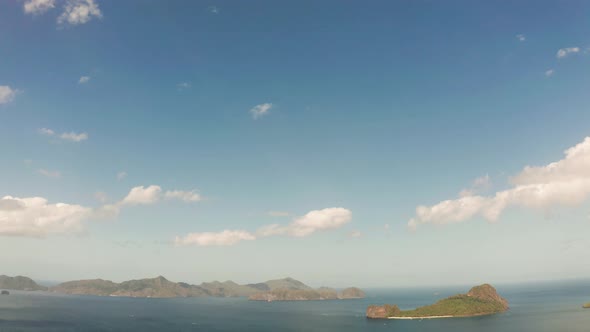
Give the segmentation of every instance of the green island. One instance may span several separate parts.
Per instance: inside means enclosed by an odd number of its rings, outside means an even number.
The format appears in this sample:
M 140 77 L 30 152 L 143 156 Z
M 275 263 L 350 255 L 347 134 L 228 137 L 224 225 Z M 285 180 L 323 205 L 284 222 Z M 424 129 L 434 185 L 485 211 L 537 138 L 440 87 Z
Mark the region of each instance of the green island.
M 383 306 L 372 305 L 367 308 L 366 314 L 367 318 L 376 319 L 414 319 L 464 317 L 468 317 L 493 314 L 503 312 L 509 309 L 508 302 L 498 294 L 495 288 L 488 284 L 483 284 L 472 288 L 468 293 L 455 295 L 441 300 L 433 304 L 410 310 L 402 310 L 396 305 L 381 305 Z
M 588 309 L 590 309 L 590 302 L 586 303 L 583 305 L 583 308 Z
M 130 280 L 119 283 L 108 280 L 98 279 L 68 281 L 49 288 L 39 285 L 29 278 L 21 276 L 14 277 L 0 276 L 0 288 L 4 289 L 34 291 L 48 291 L 56 293 L 78 295 L 154 298 L 195 297 L 248 297 L 252 300 L 279 301 L 294 300 L 311 300 L 348 299 L 364 297 L 364 292 L 358 288 L 350 287 L 339 292 L 330 288 L 324 288 L 314 289 L 299 281 L 292 278 L 277 279 L 259 283 L 241 285 L 231 281 L 218 282 L 220 281 L 205 282 L 198 285 L 194 285 L 182 282 L 173 282 L 162 276 L 144 279 Z

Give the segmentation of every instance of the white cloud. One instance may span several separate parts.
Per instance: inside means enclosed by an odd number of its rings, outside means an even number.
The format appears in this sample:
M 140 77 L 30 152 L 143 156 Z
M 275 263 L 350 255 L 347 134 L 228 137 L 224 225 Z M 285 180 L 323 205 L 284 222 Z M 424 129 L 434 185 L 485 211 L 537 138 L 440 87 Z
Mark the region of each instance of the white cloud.
M 41 128 L 40 130 L 39 128 L 39 133 L 43 135 L 50 136 L 56 135 L 54 134 L 56 133 L 52 130 L 47 128 Z
M 182 90 L 190 88 L 192 86 L 191 83 L 187 82 L 182 82 L 177 84 L 177 88 L 180 90 Z
M 241 241 L 245 240 L 249 241 L 257 238 L 247 231 L 239 230 L 226 230 L 216 233 L 212 232 L 196 233 L 190 233 L 183 237 L 175 237 L 175 245 L 187 245 L 210 246 L 230 246 L 236 244 Z
M 39 169 L 38 172 L 40 174 L 47 177 L 54 178 L 59 178 L 61 177 L 61 173 L 57 171 L 51 171 L 44 169 Z
M 80 133 L 71 132 L 67 133 L 62 133 L 60 136 L 61 139 L 70 141 L 74 142 L 78 142 L 83 141 L 88 139 L 88 134 L 86 133 Z
M 326 209 L 310 211 L 305 215 L 296 219 L 288 225 L 284 226 L 274 224 L 265 226 L 259 229 L 258 233 L 260 236 L 287 235 L 298 237 L 302 237 L 307 236 L 317 231 L 339 228 L 350 221 L 352 219 L 352 215 L 351 211 L 343 208 L 326 208 Z
M 272 103 L 266 103 L 255 106 L 250 111 L 254 119 L 258 119 L 258 118 L 263 116 L 269 114 L 272 107 L 273 107 Z
M 409 222 L 409 227 L 414 228 L 419 224 L 427 223 L 444 224 L 462 222 L 479 216 L 491 221 L 497 220 L 503 211 L 510 206 L 518 206 L 528 208 L 545 209 L 555 206 L 571 206 L 579 204 L 586 200 L 590 193 L 590 137 L 586 137 L 584 141 L 565 151 L 565 158 L 547 165 L 534 167 L 528 166 L 511 179 L 512 187 L 506 190 L 496 192 L 494 196 L 467 196 L 452 200 L 446 200 L 432 206 L 419 206 L 416 210 L 416 217 Z
M 124 171 L 122 171 L 117 173 L 117 180 L 120 181 L 126 178 L 128 174 Z
M 55 7 L 55 0 L 26 0 L 23 7 L 25 13 L 30 14 L 35 14 L 33 15 L 41 14 Z
M 546 77 L 550 77 L 553 76 L 554 72 L 555 72 L 554 69 L 549 69 L 545 71 L 545 75 Z
M 73 132 L 65 133 L 58 135 L 54 130 L 46 128 L 42 128 L 38 130 L 41 135 L 50 136 L 56 136 L 61 139 L 73 142 L 80 142 L 88 139 L 88 134 L 83 132 L 84 133 L 77 133 Z
M 557 58 L 563 58 L 573 53 L 577 53 L 580 51 L 579 47 L 567 47 L 569 48 L 565 48 L 559 49 L 556 55 Z
M 174 241 L 178 245 L 186 245 L 195 244 L 200 246 L 219 245 L 233 245 L 243 240 L 254 240 L 258 237 L 266 237 L 280 235 L 287 235 L 297 237 L 302 237 L 307 236 L 317 231 L 336 229 L 349 222 L 352 217 L 351 211 L 343 208 L 328 208 L 321 210 L 317 210 L 311 211 L 305 215 L 294 220 L 290 224 L 283 226 L 277 224 L 273 224 L 261 227 L 255 234 L 242 230 L 226 230 L 216 233 L 212 232 L 196 233 L 190 233 L 183 237 L 177 236 Z
M 0 105 L 9 103 L 13 101 L 18 91 L 18 90 L 14 89 L 9 86 L 4 85 L 0 85 Z
M 272 217 L 287 217 L 291 215 L 289 212 L 283 211 L 268 211 L 267 214 Z
M 92 78 L 89 76 L 81 76 L 79 79 L 78 83 L 81 84 L 87 83 Z
M 526 36 L 523 34 L 517 34 L 516 37 L 520 42 L 522 42 L 526 41 Z
M 165 195 L 163 196 L 167 199 L 175 199 L 180 200 L 186 202 L 197 202 L 201 200 L 202 199 L 200 195 L 194 191 L 187 191 L 176 190 L 172 191 L 166 191 Z
M 62 14 L 58 17 L 57 22 L 60 24 L 68 23 L 72 25 L 84 24 L 90 21 L 94 17 L 98 18 L 102 18 L 102 13 L 97 4 L 94 0 L 68 0 L 64 6 Z
M 7 196 L 0 199 L 0 235 L 7 236 L 43 237 L 50 234 L 69 233 L 80 231 L 82 225 L 82 221 L 91 215 L 91 209 L 78 205 L 72 205 L 63 203 L 49 204 L 45 198 L 38 197 L 22 198 Z
M 209 7 L 208 8 L 209 12 L 214 14 L 218 14 L 220 11 L 221 10 L 217 7 L 215 6 L 211 6 Z
M 156 185 L 151 185 L 147 187 L 139 186 L 132 188 L 128 195 L 119 203 L 122 205 L 139 205 L 152 204 L 160 200 L 161 196 L 161 187 Z
M 492 184 L 489 175 L 486 174 L 485 176 L 479 177 L 475 179 L 472 183 L 471 187 L 467 189 L 463 189 L 459 194 L 460 197 L 471 196 L 472 196 L 477 193 L 485 192 L 486 191 L 490 188 Z

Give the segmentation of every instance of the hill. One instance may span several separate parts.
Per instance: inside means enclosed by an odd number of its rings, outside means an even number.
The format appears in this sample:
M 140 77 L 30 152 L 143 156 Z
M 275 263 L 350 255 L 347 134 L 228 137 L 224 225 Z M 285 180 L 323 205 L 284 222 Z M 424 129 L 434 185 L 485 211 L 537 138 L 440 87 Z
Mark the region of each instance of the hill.
M 338 293 L 334 290 L 326 288 L 315 290 L 301 282 L 291 278 L 271 280 L 261 283 L 241 285 L 231 281 L 220 282 L 216 281 L 203 283 L 199 285 L 191 285 L 186 283 L 170 281 L 161 276 L 155 278 L 134 280 L 117 283 L 107 280 L 98 279 L 88 280 L 69 281 L 50 288 L 53 292 L 69 294 L 107 296 L 144 297 L 164 298 L 181 297 L 200 297 L 204 296 L 225 297 L 258 297 L 262 300 L 266 300 L 269 295 L 274 300 L 288 300 L 295 299 L 299 300 L 318 299 L 356 298 L 364 296 L 361 290 L 356 288 L 350 288 Z
M 313 289 L 306 285 L 298 285 L 299 288 L 278 288 L 263 292 L 256 293 L 250 296 L 248 300 L 259 301 L 265 301 L 269 302 L 276 301 L 298 301 L 321 300 L 353 299 L 366 297 L 363 291 L 357 288 L 351 287 L 339 292 L 333 288 L 323 287 L 317 289 Z
M 473 288 L 466 294 L 459 294 L 439 301 L 434 304 L 417 308 L 417 309 L 401 311 L 397 305 L 369 306 L 366 312 L 366 317 L 371 318 L 408 319 L 421 318 L 465 317 L 492 314 L 502 312 L 508 310 L 508 302 L 497 293 L 495 288 L 487 283 Z
M 17 290 L 34 291 L 40 290 L 42 291 L 47 290 L 47 287 L 42 286 L 37 284 L 36 282 L 31 279 L 27 277 L 21 276 L 10 277 L 5 275 L 0 275 L 0 288 L 5 289 Z

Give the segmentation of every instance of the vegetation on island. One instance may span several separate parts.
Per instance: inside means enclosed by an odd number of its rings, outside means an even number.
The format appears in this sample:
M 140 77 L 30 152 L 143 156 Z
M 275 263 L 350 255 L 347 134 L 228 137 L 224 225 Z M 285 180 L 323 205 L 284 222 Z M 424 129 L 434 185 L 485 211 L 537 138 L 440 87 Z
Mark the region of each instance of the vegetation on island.
M 425 306 L 410 310 L 400 310 L 397 305 L 371 306 L 367 307 L 367 318 L 413 318 L 436 317 L 465 317 L 492 314 L 502 312 L 508 310 L 508 302 L 497 293 L 494 287 L 488 284 L 473 287 L 467 294 L 460 294 L 443 299 L 434 304 Z
M 231 281 L 220 282 L 216 281 L 193 285 L 181 282 L 172 282 L 160 276 L 155 278 L 134 280 L 127 281 L 120 283 L 100 279 L 71 281 L 63 283 L 51 288 L 53 292 L 70 294 L 108 296 L 141 297 L 167 298 L 176 297 L 202 297 L 206 296 L 223 297 L 248 297 L 252 299 L 269 300 L 261 297 L 274 293 L 272 300 L 287 300 L 295 298 L 299 300 L 352 298 L 363 297 L 364 293 L 359 288 L 349 288 L 339 293 L 335 290 L 327 288 L 314 289 L 297 280 L 290 278 L 271 280 L 261 283 L 241 285 Z
M 323 287 L 317 289 L 313 289 L 305 285 L 305 288 L 280 288 L 264 292 L 260 292 L 252 295 L 248 298 L 251 300 L 260 301 L 297 301 L 320 300 L 328 300 L 349 299 L 364 298 L 365 296 L 363 291 L 355 287 L 347 288 L 339 292 L 333 288 Z
M 42 291 L 47 290 L 47 287 L 42 286 L 37 284 L 36 282 L 31 279 L 27 277 L 21 276 L 10 277 L 5 275 L 0 275 L 0 288 L 5 289 L 15 290 L 32 291 L 38 291 L 38 290 Z

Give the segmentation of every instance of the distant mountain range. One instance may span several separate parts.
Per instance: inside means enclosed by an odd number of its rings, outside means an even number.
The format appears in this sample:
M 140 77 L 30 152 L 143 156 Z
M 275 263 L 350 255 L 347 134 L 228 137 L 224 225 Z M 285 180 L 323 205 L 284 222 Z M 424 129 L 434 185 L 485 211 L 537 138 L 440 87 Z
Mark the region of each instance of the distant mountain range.
M 202 297 L 206 296 L 223 297 L 248 297 L 252 300 L 277 301 L 294 300 L 317 300 L 363 298 L 364 294 L 359 288 L 348 288 L 340 292 L 330 288 L 314 289 L 297 280 L 290 278 L 271 280 L 261 283 L 241 285 L 231 281 L 220 282 L 218 281 L 203 283 L 199 285 L 193 285 L 181 282 L 172 282 L 161 276 L 153 278 L 126 281 L 119 283 L 101 279 L 68 281 L 49 288 L 39 285 L 29 278 L 20 276 L 16 277 L 0 276 L 0 288 L 16 290 L 47 290 L 52 292 L 68 294 L 106 296 L 141 297 L 166 298 L 183 297 Z
M 22 290 L 29 291 L 34 291 L 39 290 L 44 291 L 48 289 L 47 287 L 41 286 L 31 279 L 27 277 L 21 276 L 10 277 L 5 275 L 0 275 L 0 289 Z

